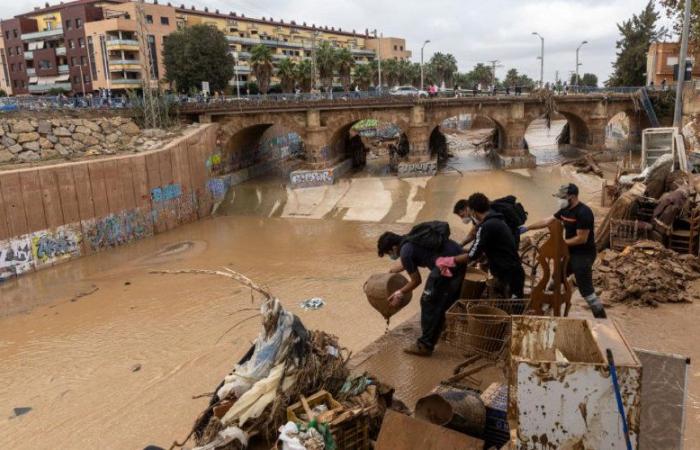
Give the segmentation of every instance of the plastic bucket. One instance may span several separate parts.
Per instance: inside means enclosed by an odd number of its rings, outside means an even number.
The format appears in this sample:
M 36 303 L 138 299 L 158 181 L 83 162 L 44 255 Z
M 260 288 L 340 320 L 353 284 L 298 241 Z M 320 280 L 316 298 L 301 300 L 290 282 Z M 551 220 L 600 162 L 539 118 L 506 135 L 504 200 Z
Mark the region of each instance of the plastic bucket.
M 489 276 L 486 272 L 472 267 L 468 267 L 462 284 L 461 297 L 463 299 L 477 299 L 481 297 L 486 287 Z

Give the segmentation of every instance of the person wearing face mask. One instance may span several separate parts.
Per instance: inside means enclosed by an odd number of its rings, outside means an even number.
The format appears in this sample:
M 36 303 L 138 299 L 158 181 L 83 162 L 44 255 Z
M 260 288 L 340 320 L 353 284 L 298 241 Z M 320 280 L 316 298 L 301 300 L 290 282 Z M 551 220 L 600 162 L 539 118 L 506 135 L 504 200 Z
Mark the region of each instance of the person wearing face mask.
M 606 313 L 602 304 L 595 292 L 592 277 L 592 267 L 597 255 L 594 232 L 594 216 L 592 211 L 589 207 L 579 200 L 579 189 L 574 183 L 562 185 L 555 195 L 559 210 L 552 216 L 521 228 L 521 232 L 545 228 L 550 225 L 553 221 L 558 220 L 562 222 L 565 232 L 565 241 L 569 249 L 570 257 L 567 272 L 574 275 L 580 293 L 590 307 L 595 318 L 606 318 Z
M 453 209 L 453 213 L 459 217 L 465 225 L 473 224 L 471 229 L 464 240 L 459 243 L 463 247 L 467 246 L 469 243 L 473 241 L 476 235 L 476 223 L 473 217 L 468 214 L 468 203 L 466 199 L 459 199 L 455 204 Z
M 467 201 L 466 215 L 473 218 L 476 224 L 475 240 L 468 252 L 463 255 L 442 257 L 436 260 L 436 265 L 444 276 L 453 276 L 452 269 L 456 269 L 479 259 L 485 254 L 488 260 L 489 271 L 494 279 L 494 297 L 507 298 L 523 298 L 525 276 L 512 232 L 504 220 L 504 216 L 492 209 L 489 199 L 483 193 L 476 193 L 471 195 Z
M 407 236 L 387 231 L 379 237 L 377 245 L 379 257 L 388 256 L 397 262 L 391 267 L 390 272 L 395 273 L 406 271 L 410 278 L 409 283 L 389 297 L 389 302 L 393 305 L 401 304 L 405 295 L 414 290 L 422 284 L 422 280 L 419 268 L 426 268 L 430 270 L 420 302 L 421 306 L 421 336 L 414 344 L 404 349 L 406 353 L 422 356 L 431 356 L 441 334 L 447 310 L 459 297 L 462 281 L 466 271 L 466 266 L 453 277 L 443 277 L 435 266 L 435 261 L 438 257 L 459 255 L 463 251 L 460 245 L 449 238 L 449 226 L 444 222 L 429 222 L 417 225 Z M 424 239 L 426 231 L 441 234 L 434 245 L 430 242 L 434 239 Z
M 515 242 L 516 248 L 519 248 L 520 240 L 520 227 L 526 223 L 528 213 L 525 210 L 522 204 L 518 202 L 516 196 L 509 195 L 505 197 L 490 201 L 490 209 L 497 213 L 501 214 L 504 221 L 511 231 Z M 459 216 L 465 224 L 471 223 L 475 225 L 470 231 L 466 238 L 461 245 L 465 246 L 474 240 L 476 233 L 476 224 L 474 218 L 468 214 L 468 201 L 465 199 L 459 199 L 456 203 L 453 209 L 453 213 Z

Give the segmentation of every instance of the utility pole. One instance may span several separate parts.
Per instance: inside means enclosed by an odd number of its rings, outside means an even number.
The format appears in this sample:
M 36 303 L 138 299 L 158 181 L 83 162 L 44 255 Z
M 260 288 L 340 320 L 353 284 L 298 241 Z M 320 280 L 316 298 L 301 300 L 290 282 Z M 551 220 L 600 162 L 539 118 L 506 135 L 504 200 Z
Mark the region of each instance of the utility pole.
M 579 71 L 579 67 L 583 64 L 579 62 L 579 53 L 582 46 L 588 43 L 588 42 L 589 41 L 585 40 L 581 42 L 581 43 L 576 49 L 576 65 L 575 70 L 576 90 L 578 91 L 580 83 Z
M 143 96 L 144 122 L 145 128 L 159 128 L 161 124 L 151 86 L 152 70 L 152 56 L 149 44 L 144 9 L 144 0 L 138 0 L 135 5 L 137 20 L 137 34 L 139 42 L 139 50 L 141 54 L 142 64 L 142 74 L 143 86 L 142 88 Z
M 425 40 L 421 48 L 420 70 L 420 90 L 424 90 L 424 49 L 427 44 L 430 43 L 430 40 Z
M 544 87 L 543 77 L 544 59 L 544 39 L 540 34 L 536 32 L 532 32 L 532 35 L 534 35 L 540 38 L 541 42 L 541 49 L 540 56 L 537 58 L 540 59 L 540 88 Z
M 238 73 L 237 69 L 238 59 L 238 52 L 233 52 L 234 60 L 234 71 L 236 87 L 237 99 L 240 99 L 240 86 Z
M 81 79 L 82 91 L 83 99 L 85 99 L 86 92 L 85 89 L 85 84 L 83 71 L 82 66 L 82 61 L 81 64 L 79 67 Z
M 487 61 L 491 64 L 492 68 L 492 90 L 495 94 L 496 86 L 496 68 L 498 67 L 502 67 L 502 65 L 498 64 L 501 61 L 497 60 L 490 60 L 492 61 Z
M 686 60 L 688 45 L 688 40 L 690 20 L 691 4 L 691 0 L 685 0 L 685 7 L 680 51 L 679 60 L 678 79 L 676 89 L 676 93 L 674 115 L 673 126 L 680 129 L 682 126 L 682 103 L 683 85 L 685 80 L 686 64 Z
M 378 39 L 377 46 L 378 68 L 378 86 L 380 93 L 382 90 L 382 85 L 381 64 L 381 38 L 380 40 L 379 37 L 383 37 L 383 33 L 378 36 L 378 32 L 377 29 L 373 30 L 373 31 L 375 39 Z

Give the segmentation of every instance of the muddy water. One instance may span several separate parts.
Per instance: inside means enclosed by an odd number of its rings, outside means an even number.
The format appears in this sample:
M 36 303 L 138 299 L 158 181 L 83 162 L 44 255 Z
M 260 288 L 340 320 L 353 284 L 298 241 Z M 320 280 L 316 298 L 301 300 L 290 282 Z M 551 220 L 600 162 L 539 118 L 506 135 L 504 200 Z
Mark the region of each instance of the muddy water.
M 71 449 L 96 448 L 137 449 L 150 444 L 165 446 L 184 436 L 208 399 L 191 397 L 211 391 L 253 340 L 259 325 L 253 315 L 250 292 L 225 279 L 211 276 L 148 274 L 151 269 L 232 267 L 269 286 L 309 328 L 322 328 L 339 336 L 343 345 L 356 352 L 384 333 L 385 321 L 365 301 L 361 286 L 370 273 L 386 270 L 389 263 L 376 257 L 376 238 L 384 229 L 405 230 L 417 219 L 448 218 L 458 240 L 468 231 L 450 212 L 455 201 L 478 189 L 493 197 L 515 192 L 534 217 L 551 213 L 555 207 L 550 194 L 564 179 L 557 167 L 508 172 L 478 172 L 401 180 L 394 178 L 351 178 L 331 186 L 290 191 L 277 179 L 259 180 L 237 187 L 219 208 L 223 215 L 186 226 L 131 245 L 50 268 L 0 285 L 1 305 L 4 317 L 0 318 L 0 448 L 22 449 L 53 448 Z M 327 304 L 318 311 L 303 311 L 298 304 L 309 297 L 323 297 Z M 416 300 L 392 319 L 392 327 L 419 311 Z M 596 189 L 599 183 L 579 174 L 574 179 L 585 188 Z M 14 408 L 32 408 L 27 413 L 15 418 Z

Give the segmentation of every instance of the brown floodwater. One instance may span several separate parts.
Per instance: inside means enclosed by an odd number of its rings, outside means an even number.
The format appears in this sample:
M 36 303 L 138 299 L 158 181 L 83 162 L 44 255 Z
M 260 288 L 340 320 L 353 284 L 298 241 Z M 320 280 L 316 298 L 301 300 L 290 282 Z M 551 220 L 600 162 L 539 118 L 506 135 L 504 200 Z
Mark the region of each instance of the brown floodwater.
M 554 212 L 554 201 L 550 194 L 565 180 L 574 180 L 594 196 L 600 181 L 586 175 L 562 174 L 558 166 L 533 170 L 477 172 L 411 179 L 357 177 L 343 180 L 332 186 L 290 191 L 276 178 L 258 180 L 236 187 L 219 208 L 220 216 L 184 226 L 146 240 L 43 270 L 0 285 L 0 449 L 82 449 L 87 448 L 140 449 L 149 444 L 164 446 L 184 437 L 208 399 L 192 397 L 211 391 L 247 349 L 260 328 L 252 308 L 259 304 L 249 291 L 222 277 L 197 275 L 153 275 L 149 270 L 230 267 L 269 287 L 311 329 L 323 329 L 338 336 L 343 345 L 356 353 L 384 333 L 386 321 L 366 303 L 361 287 L 371 273 L 387 270 L 389 262 L 376 257 L 376 238 L 387 229 L 406 231 L 415 220 L 448 219 L 456 239 L 462 239 L 468 230 L 451 212 L 454 201 L 480 190 L 493 198 L 512 193 L 519 197 L 533 218 Z M 419 312 L 416 300 L 392 319 L 392 328 Z M 322 310 L 304 311 L 298 303 L 314 296 L 327 301 Z

